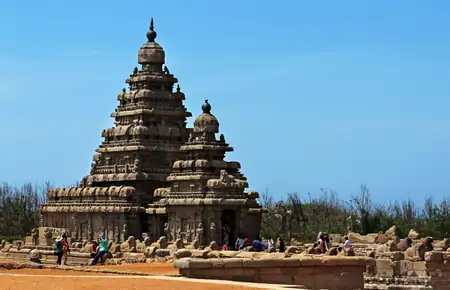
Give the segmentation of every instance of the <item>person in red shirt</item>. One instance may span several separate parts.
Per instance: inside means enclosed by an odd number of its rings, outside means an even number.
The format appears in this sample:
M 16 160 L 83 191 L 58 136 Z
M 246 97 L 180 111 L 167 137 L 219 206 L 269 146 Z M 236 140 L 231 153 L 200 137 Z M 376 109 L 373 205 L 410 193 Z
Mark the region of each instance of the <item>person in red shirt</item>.
M 67 235 L 64 233 L 62 236 L 62 241 L 61 239 L 62 247 L 62 253 L 63 251 L 62 260 L 62 265 L 67 265 L 68 253 L 69 255 L 70 251 L 69 245 L 67 239 Z

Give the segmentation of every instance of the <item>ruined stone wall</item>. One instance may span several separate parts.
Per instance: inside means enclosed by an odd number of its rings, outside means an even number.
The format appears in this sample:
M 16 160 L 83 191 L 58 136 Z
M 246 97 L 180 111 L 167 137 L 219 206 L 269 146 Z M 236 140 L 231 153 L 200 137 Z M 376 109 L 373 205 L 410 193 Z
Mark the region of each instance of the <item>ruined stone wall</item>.
M 368 268 L 367 278 L 365 278 L 366 284 L 366 289 L 404 289 L 405 285 L 413 289 L 449 289 L 450 281 L 450 267 L 448 263 L 450 256 L 448 252 L 440 251 L 431 251 L 425 253 L 425 261 L 417 261 L 405 259 L 403 252 L 394 252 L 386 253 L 386 258 L 377 259 L 374 268 Z
M 333 290 L 364 289 L 364 279 L 363 274 L 366 269 L 366 265 L 372 261 L 370 259 L 361 257 L 321 257 L 317 258 L 310 256 L 303 256 L 295 255 L 289 258 L 277 258 L 269 254 L 257 259 L 234 258 L 224 259 L 208 259 L 186 258 L 174 261 L 174 267 L 179 268 L 181 274 L 187 277 L 194 278 L 231 280 L 277 284 L 288 284 L 301 285 L 307 289 L 328 289 Z

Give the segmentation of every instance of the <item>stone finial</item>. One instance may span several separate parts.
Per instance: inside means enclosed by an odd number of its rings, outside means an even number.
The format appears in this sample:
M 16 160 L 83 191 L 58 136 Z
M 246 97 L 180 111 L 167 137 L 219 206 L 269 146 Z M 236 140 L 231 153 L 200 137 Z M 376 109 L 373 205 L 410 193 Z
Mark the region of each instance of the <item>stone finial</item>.
M 123 88 L 122 91 L 124 93 L 126 93 L 126 88 Z
M 154 25 L 153 18 L 152 16 L 150 23 L 150 28 L 149 26 L 150 30 L 149 30 L 146 35 L 148 40 L 148 42 L 155 42 L 155 40 L 157 36 L 156 30 L 155 32 L 154 29 Z
M 179 93 L 181 91 L 180 86 L 181 85 L 177 84 L 176 92 Z
M 211 110 L 211 105 L 209 104 L 207 99 L 206 99 L 204 104 L 202 105 L 202 109 L 203 113 L 208 114 L 210 114 Z
M 133 70 L 133 74 L 136 75 L 138 73 L 138 69 L 136 66 Z

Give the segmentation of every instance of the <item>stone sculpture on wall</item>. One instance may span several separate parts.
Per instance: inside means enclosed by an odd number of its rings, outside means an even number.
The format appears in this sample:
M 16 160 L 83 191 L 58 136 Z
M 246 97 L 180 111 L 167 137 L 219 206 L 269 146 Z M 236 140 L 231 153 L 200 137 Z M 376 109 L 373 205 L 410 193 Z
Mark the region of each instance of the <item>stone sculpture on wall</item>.
M 210 221 L 210 241 L 216 241 L 216 225 L 214 220 L 212 218 Z
M 203 235 L 204 231 L 203 227 L 203 223 L 199 222 L 196 231 L 196 240 L 198 240 L 201 245 L 203 241 Z

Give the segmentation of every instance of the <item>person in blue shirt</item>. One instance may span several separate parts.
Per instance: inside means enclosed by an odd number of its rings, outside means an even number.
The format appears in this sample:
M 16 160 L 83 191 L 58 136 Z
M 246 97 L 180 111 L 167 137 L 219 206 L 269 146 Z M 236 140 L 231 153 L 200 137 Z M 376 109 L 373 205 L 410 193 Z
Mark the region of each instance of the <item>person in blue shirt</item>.
M 62 239 L 59 235 L 55 243 L 56 249 L 55 254 L 57 257 L 57 264 L 60 265 L 61 265 L 62 261 L 63 254 L 64 254 L 63 250 L 63 246 Z
M 108 250 L 108 246 L 109 242 L 107 238 L 103 237 L 103 235 L 101 235 L 98 240 L 99 246 L 99 248 L 91 264 L 93 266 L 97 264 L 97 263 Z
M 252 247 L 254 251 L 261 252 L 265 250 L 266 248 L 266 247 L 265 243 L 260 240 L 263 240 L 259 237 L 252 242 Z

